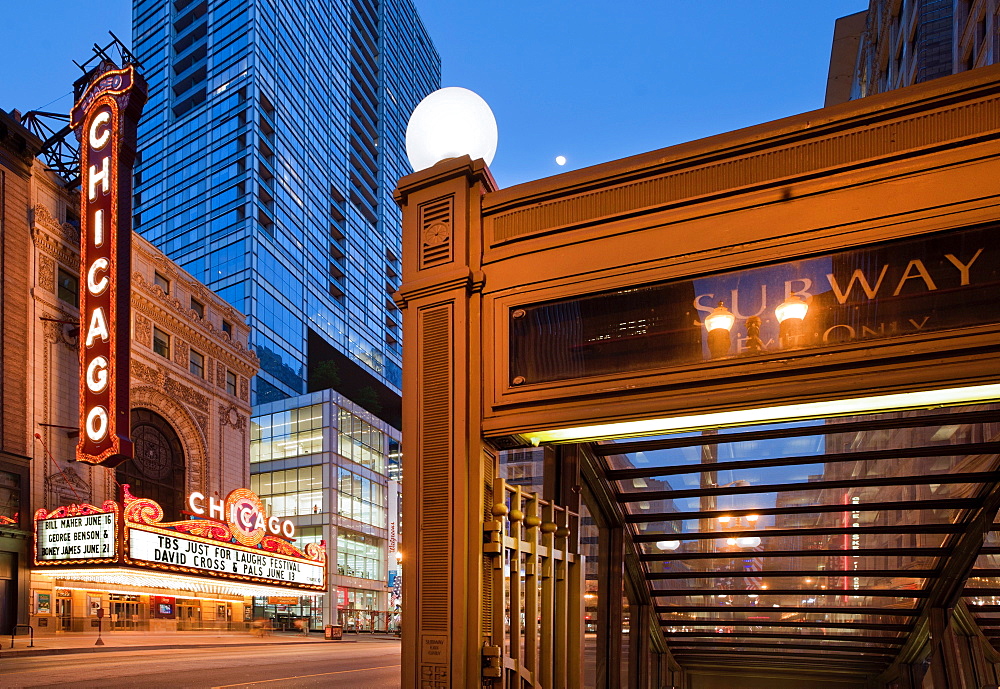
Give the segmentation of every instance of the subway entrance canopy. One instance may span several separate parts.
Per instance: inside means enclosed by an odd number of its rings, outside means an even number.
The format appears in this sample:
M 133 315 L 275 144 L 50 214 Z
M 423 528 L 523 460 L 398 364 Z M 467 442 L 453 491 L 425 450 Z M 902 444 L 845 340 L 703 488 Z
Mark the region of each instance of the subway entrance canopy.
M 992 67 L 499 191 L 482 161 L 451 159 L 402 179 L 396 194 L 404 213 L 404 276 L 396 301 L 404 312 L 404 461 L 405 483 L 403 687 L 782 687 L 915 689 L 994 686 L 1000 681 L 1000 214 L 1000 67 Z

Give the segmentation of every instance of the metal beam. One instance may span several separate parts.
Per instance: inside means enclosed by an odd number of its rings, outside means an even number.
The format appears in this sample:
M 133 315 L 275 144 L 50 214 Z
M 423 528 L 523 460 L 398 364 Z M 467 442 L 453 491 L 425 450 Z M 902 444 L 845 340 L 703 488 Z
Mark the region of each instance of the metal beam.
M 862 646 L 852 646 L 844 645 L 831 647 L 827 645 L 815 644 L 791 643 L 785 644 L 771 643 L 730 642 L 720 641 L 679 641 L 672 647 L 679 653 L 684 649 L 711 648 L 729 649 L 733 648 L 762 649 L 788 649 L 821 650 L 825 653 L 859 653 L 882 656 L 886 655 L 895 656 L 895 651 L 890 648 L 882 648 Z
M 638 543 L 652 543 L 664 540 L 667 538 L 684 541 L 691 540 L 709 540 L 721 538 L 748 536 L 774 537 L 791 536 L 807 536 L 845 534 L 953 534 L 962 532 L 962 525 L 955 523 L 940 524 L 879 526 L 846 527 L 814 527 L 758 530 L 744 529 L 691 533 L 672 533 L 668 532 L 647 534 L 633 534 L 632 539 Z M 804 550 L 803 554 L 809 552 Z
M 909 632 L 913 626 L 909 624 L 849 623 L 837 622 L 816 622 L 797 620 L 781 620 L 779 621 L 729 621 L 729 626 L 740 627 L 810 628 L 851 629 L 856 629 L 876 631 Z M 661 621 L 661 628 L 668 629 L 679 626 L 702 626 L 717 627 L 721 624 L 719 619 L 708 620 L 690 619 L 672 621 Z
M 849 570 L 757 570 L 753 571 L 733 570 L 711 570 L 672 572 L 649 572 L 646 577 L 651 580 L 695 579 L 700 578 L 766 578 L 785 577 L 820 578 L 858 576 L 881 577 L 934 578 L 939 576 L 939 570 L 935 569 L 910 570 L 904 569 L 877 569 Z M 805 589 L 804 592 L 816 592 L 822 589 Z
M 870 661 L 854 661 L 822 654 L 796 653 L 787 655 L 782 660 L 795 659 L 826 660 L 839 664 L 844 663 L 859 666 L 876 666 L 880 668 L 884 668 L 887 661 L 880 661 L 873 659 Z M 718 657 L 723 654 L 717 653 L 712 653 L 705 651 L 689 651 L 684 653 L 680 652 L 675 653 L 675 657 L 681 658 L 702 657 Z M 771 657 L 781 655 L 780 653 L 745 651 L 741 651 L 737 656 L 742 657 L 750 656 L 753 657 Z
M 752 551 L 752 558 L 790 557 L 794 558 L 815 557 L 857 557 L 874 556 L 885 557 L 914 556 L 941 557 L 947 555 L 951 550 L 943 548 L 886 548 L 864 549 L 835 549 Z M 640 560 L 648 562 L 663 561 L 679 561 L 713 559 L 744 559 L 751 553 L 743 552 L 736 553 L 732 552 L 665 552 L 663 553 L 644 553 L 639 556 Z M 658 535 L 657 540 L 663 540 L 667 535 Z
M 894 665 L 913 662 L 924 645 L 929 642 L 935 650 L 940 648 L 941 638 L 931 636 L 932 616 L 944 614 L 944 624 L 948 623 L 951 609 L 959 603 L 983 545 L 985 535 L 992 527 L 1000 505 L 1000 482 L 994 482 L 984 487 L 980 492 L 977 509 L 961 524 L 962 532 L 952 545 L 952 554 L 942 562 L 939 578 L 928 586 L 930 595 L 921 616 L 916 622 L 900 652 Z M 976 570 L 977 575 L 992 570 Z
M 993 454 L 1000 451 L 1000 442 L 986 442 L 969 444 L 914 447 L 865 452 L 815 454 L 761 459 L 721 461 L 714 465 L 689 464 L 676 466 L 631 468 L 627 469 L 606 469 L 607 480 L 618 480 L 661 477 L 722 470 L 739 470 L 810 464 L 827 464 L 864 461 L 876 461 L 934 457 L 983 454 Z
M 871 607 L 801 606 L 789 606 L 783 605 L 777 608 L 770 606 L 671 606 L 659 605 L 654 607 L 658 614 L 678 614 L 707 612 L 712 613 L 751 613 L 766 614 L 784 613 L 821 614 L 847 614 L 873 616 L 884 616 L 915 617 L 920 615 L 920 611 L 916 609 L 886 608 Z M 721 625 L 734 620 L 719 620 Z
M 937 484 L 977 484 L 995 481 L 996 472 L 969 472 L 949 474 L 924 474 L 920 475 L 870 478 L 853 478 L 838 480 L 792 483 L 718 487 L 702 489 L 686 489 L 655 491 L 637 490 L 633 492 L 620 492 L 616 494 L 618 501 L 624 503 L 646 501 L 674 500 L 707 496 L 717 496 L 816 491 L 845 488 L 859 488 L 885 486 L 903 486 Z
M 902 598 L 919 599 L 928 597 L 929 593 L 925 590 L 881 589 L 815 589 L 811 588 L 801 589 L 763 589 L 729 590 L 722 592 L 718 589 L 656 589 L 651 590 L 652 598 L 699 596 L 735 595 L 753 595 L 762 597 L 791 595 L 795 596 L 808 594 L 827 596 L 831 595 L 870 598 Z
M 814 639 L 824 643 L 841 641 L 855 643 L 878 644 L 890 646 L 902 646 L 906 639 L 900 637 L 873 637 L 869 635 L 793 634 L 763 633 L 752 632 L 748 633 L 704 632 L 691 631 L 666 633 L 666 639 L 671 640 L 685 638 L 723 639 L 729 638 L 740 639 L 786 639 L 793 640 Z

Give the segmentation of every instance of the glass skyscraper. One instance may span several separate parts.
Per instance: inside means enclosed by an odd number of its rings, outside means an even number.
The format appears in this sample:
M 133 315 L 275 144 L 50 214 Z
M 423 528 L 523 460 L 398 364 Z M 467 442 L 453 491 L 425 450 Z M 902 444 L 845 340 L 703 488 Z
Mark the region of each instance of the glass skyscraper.
M 261 358 L 261 371 L 255 382 L 254 403 L 264 403 L 307 392 L 307 378 L 319 368 L 326 377 L 309 388 L 338 387 L 338 383 L 371 388 L 368 408 L 376 412 L 386 395 L 398 397 L 401 380 L 400 316 L 391 299 L 400 275 L 400 215 L 390 195 L 397 179 L 410 172 L 404 148 L 405 125 L 413 107 L 440 84 L 440 59 L 410 0 L 343 0 L 331 3 L 294 0 L 134 0 L 133 44 L 149 86 L 149 98 L 139 130 L 140 157 L 135 170 L 135 229 L 239 310 L 250 315 L 252 345 Z

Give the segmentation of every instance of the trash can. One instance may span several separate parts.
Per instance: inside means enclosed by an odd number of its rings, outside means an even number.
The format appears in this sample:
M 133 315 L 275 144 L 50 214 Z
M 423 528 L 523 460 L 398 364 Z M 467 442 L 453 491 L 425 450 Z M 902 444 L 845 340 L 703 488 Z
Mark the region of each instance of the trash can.
M 343 625 L 326 625 L 324 631 L 324 640 L 343 640 Z

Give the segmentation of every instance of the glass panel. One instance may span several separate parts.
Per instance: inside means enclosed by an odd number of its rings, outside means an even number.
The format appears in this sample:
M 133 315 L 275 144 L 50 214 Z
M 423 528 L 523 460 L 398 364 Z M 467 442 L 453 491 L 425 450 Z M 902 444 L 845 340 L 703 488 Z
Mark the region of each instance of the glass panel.
M 0 470 L 0 525 L 8 525 L 17 526 L 19 521 L 21 494 L 21 478 L 19 474 Z
M 684 578 L 664 580 L 653 580 L 649 582 L 654 594 L 659 590 L 682 591 L 686 589 L 705 590 L 704 589 L 765 591 L 769 589 L 796 590 L 807 592 L 814 592 L 825 587 L 831 589 L 838 589 L 843 587 L 844 576 L 824 576 L 820 573 L 804 576 L 778 576 L 761 571 L 757 577 L 734 577 L 716 572 L 712 576 Z M 888 576 L 852 576 L 849 588 L 855 591 L 903 589 L 910 590 L 921 590 L 926 586 L 927 578 Z
M 922 599 L 893 597 L 891 593 L 886 591 L 884 595 L 873 596 L 859 591 L 853 595 L 824 595 L 821 591 L 805 589 L 795 595 L 785 594 L 772 595 L 765 590 L 758 589 L 753 591 L 743 591 L 723 593 L 714 592 L 696 595 L 663 597 L 658 594 L 655 599 L 655 605 L 682 609 L 692 606 L 710 606 L 719 608 L 721 612 L 730 607 L 757 607 L 763 610 L 777 606 L 785 607 L 856 608 L 917 609 Z
M 686 519 L 684 512 L 665 513 L 642 509 L 642 503 L 636 503 L 635 508 L 627 510 L 637 516 L 647 511 L 651 516 L 645 524 L 667 523 L 680 526 L 680 532 L 665 531 L 669 534 L 719 533 L 719 539 L 727 539 L 726 531 L 741 535 L 776 529 L 805 528 L 851 528 L 855 523 L 860 528 L 879 526 L 890 527 L 905 524 L 909 526 L 934 525 L 947 525 L 955 522 L 964 515 L 964 509 L 920 509 L 920 503 L 894 502 L 895 508 L 871 511 L 862 502 L 858 507 L 858 511 L 852 512 L 848 509 L 826 512 L 777 515 L 762 515 L 753 527 L 744 522 L 739 524 L 734 517 L 728 523 L 709 517 Z M 657 529 L 649 528 L 644 533 L 655 533 Z
M 663 628 L 666 635 L 681 634 L 685 636 L 673 638 L 687 638 L 692 634 L 702 635 L 707 633 L 736 636 L 742 639 L 751 640 L 760 639 L 769 641 L 771 636 L 792 637 L 799 639 L 823 639 L 828 636 L 851 637 L 851 644 L 857 643 L 852 637 L 857 637 L 858 641 L 874 642 L 880 639 L 893 640 L 901 638 L 907 630 L 894 631 L 878 629 L 799 627 L 772 626 L 766 623 L 756 624 L 741 624 L 723 621 L 716 627 L 711 624 L 697 625 L 676 621 L 665 622 Z
M 873 245 L 813 258 L 712 275 L 702 278 L 636 286 L 554 302 L 512 306 L 510 313 L 510 359 L 508 380 L 531 383 L 654 369 L 734 355 L 751 356 L 779 352 L 790 347 L 823 347 L 851 341 L 895 338 L 930 331 L 991 323 L 1000 321 L 1000 303 L 995 298 L 995 286 L 1000 280 L 1000 263 L 985 258 L 1000 249 L 1000 236 L 993 227 L 980 227 Z M 729 323 L 710 332 L 702 321 L 722 304 L 730 315 Z M 779 311 L 797 301 L 802 310 L 779 322 Z
M 806 627 L 813 626 L 822 627 L 823 624 L 829 624 L 831 629 L 850 628 L 852 624 L 869 625 L 910 625 L 915 618 L 911 616 L 904 616 L 888 614 L 866 614 L 847 612 L 817 612 L 813 613 L 791 612 L 784 612 L 779 607 L 763 608 L 758 612 L 726 611 L 722 613 L 661 613 L 661 619 L 664 624 L 681 625 L 699 622 L 715 623 L 723 627 L 741 624 L 766 625 L 781 622 L 783 626 L 795 627 L 797 623 L 803 623 Z

